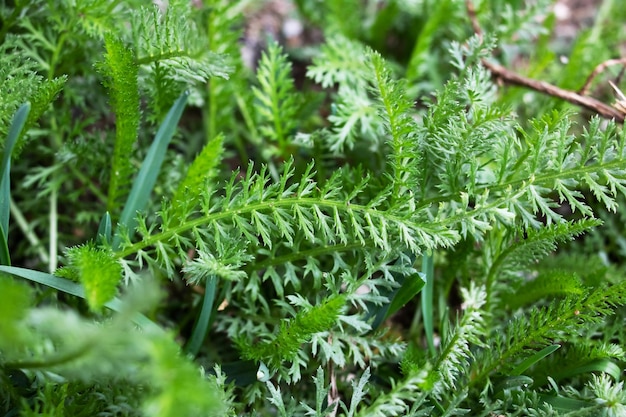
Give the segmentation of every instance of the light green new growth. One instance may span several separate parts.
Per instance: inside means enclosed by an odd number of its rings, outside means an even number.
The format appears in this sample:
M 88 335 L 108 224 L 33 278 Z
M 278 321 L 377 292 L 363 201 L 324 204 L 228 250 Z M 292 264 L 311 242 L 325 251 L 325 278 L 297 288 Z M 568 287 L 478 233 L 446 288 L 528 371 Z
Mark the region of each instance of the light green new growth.
M 0 44 L 0 54 L 2 65 L 0 65 L 0 94 L 1 98 L 0 107 L 0 149 L 4 149 L 4 144 L 13 115 L 22 104 L 28 101 L 32 106 L 27 120 L 25 129 L 16 145 L 14 157 L 19 155 L 25 143 L 23 139 L 27 130 L 34 126 L 62 90 L 67 80 L 66 76 L 46 79 L 37 73 L 37 65 L 31 60 L 23 58 L 27 53 L 14 35 L 9 37 Z
M 293 130 L 296 128 L 296 120 L 295 116 L 299 106 L 299 97 L 296 93 L 291 73 L 291 65 L 279 45 L 275 41 L 269 45 L 267 52 L 262 55 L 257 72 L 257 79 L 261 88 L 253 87 L 254 96 L 259 103 L 257 108 L 260 118 L 260 133 L 277 146 L 277 150 L 281 156 L 286 157 L 289 143 L 294 134 Z
M 111 164 L 111 175 L 109 186 L 107 205 L 107 210 L 113 212 L 119 205 L 128 192 L 133 171 L 131 164 L 131 160 L 133 153 L 133 147 L 137 139 L 140 120 L 138 81 L 138 67 L 135 61 L 135 57 L 130 49 L 120 40 L 111 35 L 106 35 L 105 42 L 107 51 L 102 68 L 103 73 L 110 78 L 107 85 L 111 95 L 113 108 L 116 115 L 116 131 L 114 152 Z
M 398 199 L 412 194 L 419 185 L 420 174 L 419 167 L 422 162 L 418 150 L 417 125 L 410 113 L 413 104 L 405 97 L 403 84 L 392 80 L 390 72 L 380 54 L 370 51 L 369 56 L 371 62 L 373 77 L 373 89 L 380 102 L 381 114 L 389 139 L 389 144 L 391 151 L 389 156 L 392 174 L 391 179 L 392 189 L 391 198 Z
M 343 308 L 346 300 L 344 296 L 330 296 L 320 304 L 303 311 L 298 312 L 295 317 L 281 323 L 280 328 L 273 339 L 249 345 L 243 341 L 239 346 L 242 352 L 242 356 L 247 359 L 253 359 L 257 361 L 266 361 L 274 367 L 279 367 L 282 361 L 293 361 L 300 350 L 302 344 L 308 342 L 313 334 L 327 331 L 336 324 L 338 316 Z
M 626 134 L 620 124 L 578 114 L 535 94 L 501 87 L 481 62 L 524 58 L 538 75 L 548 78 L 557 66 L 535 61 L 534 47 L 547 49 L 554 17 L 537 20 L 541 2 L 522 13 L 507 0 L 474 2 L 485 35 L 471 37 L 464 2 L 340 1 L 324 6 L 308 0 L 294 0 L 293 16 L 320 24 L 325 44 L 305 49 L 289 45 L 317 36 L 306 31 L 283 45 L 270 40 L 254 65 L 244 65 L 241 40 L 251 41 L 253 28 L 243 23 L 254 2 L 172 0 L 155 5 L 135 0 L 109 2 L 105 0 L 71 1 L 38 0 L 0 6 L 0 97 L 0 138 L 24 99 L 33 103 L 26 129 L 51 110 L 29 134 L 39 141 L 31 154 L 4 157 L 3 170 L 24 181 L 1 187 L 1 232 L 13 232 L 0 250 L 1 262 L 28 265 L 56 265 L 57 250 L 66 249 L 55 275 L 24 267 L 1 265 L 1 270 L 31 282 L 33 289 L 0 275 L 0 411 L 7 415 L 234 416 L 491 416 L 622 415 L 626 406 L 623 386 L 626 286 L 619 263 L 626 253 L 621 233 L 626 197 Z M 584 233 L 597 232 L 592 250 L 581 242 Z M 610 0 L 601 13 L 625 13 Z M 562 83 L 576 83 L 572 63 Z M 63 86 L 62 101 L 49 106 Z M 597 25 L 589 35 L 602 42 Z M 4 146 L 10 149 L 18 136 L 12 135 Z M 532 106 L 519 97 L 530 94 Z
M 224 137 L 220 135 L 211 140 L 202 149 L 191 164 L 184 178 L 180 183 L 172 199 L 171 203 L 173 207 L 173 219 L 180 219 L 185 210 L 184 206 L 193 207 L 200 201 L 203 189 L 209 186 L 208 181 L 213 179 L 217 175 L 219 164 L 222 158 Z
M 92 244 L 70 248 L 67 253 L 68 261 L 68 268 L 79 276 L 70 278 L 77 278 L 83 284 L 85 291 L 85 297 L 91 309 L 96 312 L 101 310 L 105 303 L 109 302 L 117 294 L 117 288 L 122 276 L 122 268 L 119 262 L 113 255 L 112 250 L 105 248 L 99 248 Z M 61 275 L 71 275 L 73 272 L 67 271 Z
M 175 100 L 184 90 L 206 82 L 213 76 L 227 77 L 230 69 L 219 56 L 208 51 L 202 37 L 196 35 L 197 28 L 190 20 L 190 12 L 189 5 L 182 2 L 173 2 L 162 11 L 155 5 L 135 10 L 132 15 L 131 33 L 107 33 L 104 37 L 107 53 L 101 68 L 102 73 L 111 80 L 107 85 L 112 98 L 113 106 L 116 113 L 116 138 L 108 197 L 107 210 L 113 212 L 119 205 L 128 192 L 130 179 L 132 172 L 131 161 L 141 119 L 139 97 L 139 81 L 140 69 L 148 68 L 152 113 L 152 117 L 160 122 Z

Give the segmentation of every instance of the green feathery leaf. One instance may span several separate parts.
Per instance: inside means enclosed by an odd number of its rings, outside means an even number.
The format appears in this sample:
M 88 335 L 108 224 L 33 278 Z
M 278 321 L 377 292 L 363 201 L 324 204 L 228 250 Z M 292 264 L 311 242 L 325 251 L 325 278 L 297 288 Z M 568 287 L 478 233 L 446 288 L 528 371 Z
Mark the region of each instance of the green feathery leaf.
M 344 307 L 346 301 L 344 296 L 332 296 L 327 298 L 321 303 L 304 311 L 298 312 L 294 318 L 282 323 L 278 332 L 272 340 L 252 345 L 245 344 L 241 342 L 239 346 L 244 358 L 258 360 L 266 360 L 274 367 L 279 367 L 282 362 L 286 360 L 293 361 L 301 348 L 302 344 L 308 342 L 313 334 L 328 330 L 337 323 L 338 316 Z
M 85 293 L 85 297 L 90 307 L 94 311 L 100 311 L 102 307 L 116 295 L 117 290 L 117 286 L 122 277 L 122 268 L 118 261 L 112 255 L 114 254 L 108 249 L 98 248 L 91 244 L 74 247 L 68 250 L 67 255 L 69 262 L 69 267 L 77 271 L 80 281 L 84 285 Z
M 222 158 L 224 137 L 220 135 L 209 141 L 209 142 L 196 157 L 190 166 L 184 178 L 179 185 L 172 199 L 171 203 L 173 207 L 172 219 L 182 219 L 182 215 L 185 210 L 182 206 L 193 206 L 199 202 L 204 191 L 204 188 L 208 187 L 207 181 L 215 177 L 217 173 L 217 169 Z
M 104 62 L 100 67 L 106 78 L 105 84 L 108 88 L 116 118 L 116 135 L 108 194 L 107 211 L 116 213 L 121 201 L 128 193 L 132 171 L 131 160 L 133 153 L 133 146 L 137 140 L 140 118 L 138 82 L 138 68 L 135 55 L 122 41 L 112 35 L 106 35 L 105 40 L 106 53 Z
M 370 50 L 368 56 L 371 62 L 373 77 L 373 88 L 380 101 L 381 115 L 387 132 L 389 136 L 389 144 L 392 150 L 389 157 L 392 170 L 391 181 L 393 188 L 391 199 L 400 198 L 408 193 L 412 194 L 419 184 L 420 172 L 419 168 L 421 161 L 418 153 L 417 136 L 417 125 L 410 112 L 413 106 L 411 102 L 404 95 L 405 88 L 402 84 L 391 79 L 391 73 L 380 54 Z
M 294 135 L 293 131 L 296 127 L 296 115 L 299 104 L 299 97 L 296 93 L 293 80 L 291 76 L 291 65 L 278 43 L 272 42 L 262 56 L 257 71 L 257 77 L 260 87 L 253 87 L 254 95 L 259 104 L 257 111 L 263 123 L 260 128 L 261 133 L 278 147 L 278 151 L 286 157 L 288 139 Z

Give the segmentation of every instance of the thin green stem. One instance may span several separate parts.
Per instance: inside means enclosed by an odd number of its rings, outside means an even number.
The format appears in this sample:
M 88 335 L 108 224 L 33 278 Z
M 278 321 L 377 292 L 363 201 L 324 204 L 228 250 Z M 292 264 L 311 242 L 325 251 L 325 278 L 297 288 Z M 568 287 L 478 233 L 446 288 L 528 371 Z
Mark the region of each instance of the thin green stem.
M 45 249 L 44 245 L 38 237 L 13 199 L 10 197 L 10 208 L 13 220 L 18 226 L 31 245 L 31 246 L 35 248 L 42 262 L 48 264 L 49 262 L 49 256 Z
M 74 175 L 81 181 L 83 185 L 87 186 L 92 193 L 101 203 L 106 204 L 107 200 L 107 196 L 103 193 L 100 190 L 93 182 L 91 179 L 86 176 L 83 172 L 78 169 L 73 165 L 69 165 L 69 168 Z
M 216 95 L 214 92 L 214 88 L 215 80 L 209 80 L 207 83 L 207 90 L 208 106 L 203 112 L 204 119 L 206 128 L 206 133 L 205 144 L 215 137 L 217 129 L 216 127 L 217 117 L 217 112 L 216 103 L 217 105 Z
M 57 247 L 58 233 L 58 214 L 57 210 L 58 198 L 58 189 L 55 187 L 50 191 L 49 206 L 49 248 L 48 271 L 52 274 L 57 269 L 58 263 L 58 251 Z
M 257 145 L 261 144 L 261 140 L 260 135 L 256 127 L 256 124 L 253 118 L 243 97 L 239 93 L 235 93 L 235 98 L 239 109 L 246 125 L 251 135 L 252 142 Z
M 48 270 L 51 274 L 57 269 L 58 264 L 58 189 L 55 185 L 51 190 L 49 198 L 49 239 L 48 262 Z M 64 28 L 58 38 L 51 57 L 47 77 L 50 81 L 54 78 L 57 66 L 64 48 L 65 41 L 71 33 Z M 53 114 L 50 120 L 50 130 L 54 148 L 57 149 L 61 148 L 63 144 L 62 138 L 55 132 L 59 132 L 58 125 L 56 118 Z M 57 182 L 53 180 L 53 184 Z
M 396 215 L 370 208 L 366 206 L 355 204 L 348 204 L 342 201 L 327 200 L 312 198 L 293 198 L 259 202 L 248 204 L 244 207 L 225 210 L 218 213 L 207 215 L 187 222 L 162 232 L 150 236 L 146 236 L 140 241 L 116 252 L 115 256 L 123 258 L 131 254 L 153 245 L 160 241 L 167 241 L 176 235 L 181 234 L 196 227 L 216 221 L 247 213 L 254 211 L 259 211 L 288 206 L 312 206 L 316 205 L 322 207 L 331 208 L 335 208 L 345 211 L 349 210 L 366 213 L 378 217 L 382 215 L 390 222 L 407 222 L 407 219 Z M 426 224 L 421 225 L 422 228 L 428 228 Z
M 487 272 L 487 276 L 485 282 L 485 287 L 486 293 L 484 310 L 491 313 L 491 304 L 496 277 L 503 263 L 508 258 L 509 254 L 518 248 L 521 242 L 513 242 L 500 252 L 494 261 L 490 256 L 484 261 L 488 264 L 489 260 L 493 260 Z M 503 236 L 500 232 L 497 237 L 496 234 L 492 232 L 491 237 L 492 240 L 496 240 L 493 244 L 497 246 L 503 246 Z M 484 251 L 488 251 L 487 247 Z M 488 255 L 491 255 L 490 251 Z
M 426 277 L 426 283 L 421 293 L 423 324 L 428 347 L 430 352 L 433 357 L 436 355 L 436 350 L 434 342 L 434 263 L 433 254 L 427 254 L 423 256 L 422 263 L 422 272 Z
M 48 80 L 54 79 L 55 74 L 57 65 L 64 47 L 65 41 L 67 37 L 70 33 L 64 29 L 64 30 L 60 35 L 54 48 L 52 56 L 50 59 L 50 63 L 48 73 Z
M 77 360 L 81 357 L 88 353 L 88 352 L 94 344 L 90 341 L 89 341 L 73 351 L 60 353 L 41 360 L 21 361 L 4 363 L 4 367 L 10 369 L 12 368 L 17 369 L 48 369 L 53 367 L 67 364 Z

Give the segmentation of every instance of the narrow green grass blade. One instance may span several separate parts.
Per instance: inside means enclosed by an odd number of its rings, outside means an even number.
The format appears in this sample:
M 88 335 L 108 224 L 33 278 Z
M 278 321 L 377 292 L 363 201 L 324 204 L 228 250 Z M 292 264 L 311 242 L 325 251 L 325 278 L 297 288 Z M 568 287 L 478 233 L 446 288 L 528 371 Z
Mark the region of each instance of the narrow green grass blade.
M 135 179 L 129 195 L 119 220 L 119 225 L 127 230 L 132 237 L 135 228 L 137 212 L 142 210 L 145 206 L 148 200 L 158 176 L 168 147 L 175 130 L 186 104 L 188 92 L 184 92 L 177 100 L 169 111 L 160 127 Z M 118 249 L 121 242 L 120 234 L 117 234 L 113 241 L 113 248 Z
M 573 376 L 587 374 L 593 372 L 601 372 L 610 375 L 615 381 L 619 381 L 621 376 L 621 370 L 618 365 L 609 359 L 603 358 L 605 359 L 597 359 L 575 368 L 552 376 L 554 379 L 559 380 Z
M 5 143 L 4 150 L 0 167 L 0 225 L 5 233 L 4 239 L 8 239 L 8 228 L 10 208 L 10 162 L 13 149 L 19 138 L 28 116 L 31 105 L 27 102 L 20 107 L 14 116 L 11 124 L 9 128 L 7 139 Z
M 436 32 L 449 18 L 452 10 L 453 4 L 450 0 L 442 0 L 434 3 L 430 14 L 427 21 L 423 26 L 416 40 L 407 69 L 406 77 L 409 81 L 413 81 L 423 74 L 425 65 L 429 56 L 428 52 L 431 48 Z
M 529 368 L 533 365 L 554 352 L 560 348 L 561 346 L 557 344 L 551 345 L 545 348 L 531 356 L 527 358 L 511 371 L 510 374 L 515 376 L 520 375 Z
M 599 405 L 589 402 L 560 396 L 544 395 L 540 395 L 541 400 L 549 404 L 556 409 L 560 411 L 569 412 L 578 411 L 582 411 L 587 408 L 595 408 Z M 590 414 L 579 414 L 582 415 L 592 415 Z
M 419 273 L 415 276 L 406 276 L 396 272 L 392 272 L 393 277 L 400 287 L 393 289 L 386 289 L 379 294 L 390 300 L 387 304 L 377 305 L 371 302 L 368 306 L 368 312 L 365 318 L 366 322 L 373 318 L 371 325 L 372 332 L 380 327 L 384 321 L 401 308 L 421 290 L 425 283 L 425 279 L 423 274 Z M 409 257 L 411 264 L 415 261 L 415 257 L 411 255 L 406 255 Z
M 112 235 L 112 222 L 111 217 L 109 212 L 107 211 L 101 220 L 99 226 L 97 236 L 98 242 L 102 244 L 110 244 Z
M 23 278 L 64 292 L 84 299 L 85 293 L 83 286 L 75 282 L 46 273 L 34 270 L 24 268 L 8 266 L 0 266 L 0 271 L 5 273 Z M 135 313 L 132 317 L 133 322 L 142 328 L 147 329 L 162 331 L 159 326 L 140 313 Z M 109 309 L 120 312 L 122 309 L 122 302 L 117 298 L 115 298 L 104 305 Z
M 519 389 L 523 389 L 533 384 L 533 379 L 527 376 L 522 375 L 520 376 L 512 376 L 506 377 L 494 383 L 494 392 L 500 392 L 506 390 Z
M 141 313 L 135 312 L 132 315 L 131 320 L 137 325 L 141 328 L 145 330 L 150 330 L 156 333 L 163 333 L 163 329 L 154 322 Z M 122 312 L 123 309 L 125 309 L 122 302 L 119 298 L 114 298 L 106 303 L 105 307 L 117 312 Z
M 406 277 L 400 288 L 398 288 L 395 295 L 390 304 L 385 318 L 389 317 L 405 305 L 419 293 L 424 287 L 426 283 L 426 277 L 422 272 L 415 275 Z
M 21 277 L 37 283 L 45 285 L 50 287 L 81 298 L 85 298 L 84 288 L 78 283 L 46 273 L 34 270 L 24 268 L 7 266 L 0 266 L 0 272 L 4 272 L 13 275 Z
M 7 266 L 11 264 L 9 251 L 8 248 L 8 243 L 6 235 L 2 226 L 0 224 L 0 265 L 7 265 Z
M 201 311 L 197 321 L 192 332 L 192 334 L 185 349 L 188 354 L 196 355 L 199 351 L 206 336 L 209 326 L 215 298 L 217 282 L 216 277 L 209 277 L 206 282 L 205 292 Z
M 432 355 L 436 354 L 434 343 L 434 310 L 433 306 L 434 282 L 434 267 L 433 254 L 423 255 L 422 266 L 422 273 L 426 280 L 425 286 L 421 293 L 422 309 L 423 320 L 425 335 L 429 350 Z
M 7 246 L 7 252 L 8 250 L 8 231 L 10 215 L 10 203 L 11 199 L 10 184 L 10 161 L 5 169 L 0 170 L 1 179 L 0 177 L 0 227 L 4 232 L 2 238 L 4 246 Z M 2 264 L 9 265 L 10 263 L 1 262 Z

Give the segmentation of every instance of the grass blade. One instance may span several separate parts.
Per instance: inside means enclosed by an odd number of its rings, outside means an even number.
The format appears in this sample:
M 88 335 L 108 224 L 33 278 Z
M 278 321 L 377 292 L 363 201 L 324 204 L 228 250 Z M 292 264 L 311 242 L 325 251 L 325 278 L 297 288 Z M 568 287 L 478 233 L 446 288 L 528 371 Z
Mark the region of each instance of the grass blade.
M 85 293 L 83 286 L 78 283 L 46 273 L 34 270 L 24 268 L 9 266 L 0 266 L 0 271 L 12 275 L 24 278 L 30 281 L 35 282 L 84 299 Z M 162 331 L 160 327 L 145 316 L 139 313 L 134 313 L 132 317 L 133 322 L 142 328 L 146 329 Z M 104 305 L 110 309 L 119 312 L 123 310 L 122 302 L 117 298 L 115 298 Z
M 413 275 L 407 276 L 396 272 L 392 272 L 393 277 L 400 286 L 395 289 L 386 289 L 380 293 L 389 299 L 389 303 L 380 305 L 376 305 L 372 302 L 368 307 L 368 313 L 365 319 L 368 321 L 373 317 L 374 318 L 371 325 L 373 331 L 379 328 L 382 323 L 401 308 L 417 294 L 421 291 L 425 284 L 425 278 L 423 274 Z M 415 262 L 415 257 L 411 255 L 406 255 L 409 257 L 411 265 Z
M 605 373 L 611 376 L 615 381 L 619 381 L 621 376 L 622 370 L 618 365 L 609 359 L 604 358 L 591 361 L 583 365 L 571 370 L 553 375 L 556 380 L 560 380 L 578 375 L 582 375 L 594 372 Z
M 51 274 L 29 269 L 9 266 L 0 266 L 0 272 L 4 272 L 13 275 L 18 276 L 37 283 L 42 284 L 47 286 L 81 298 L 85 298 L 84 288 L 80 284 L 67 279 L 58 277 Z
M 549 404 L 554 408 L 559 411 L 566 412 L 580 412 L 579 416 L 580 415 L 592 415 L 589 413 L 584 413 L 585 409 L 597 410 L 598 405 L 591 402 L 570 398 L 565 397 L 557 395 L 540 395 L 540 399 L 545 402 Z
M 107 211 L 101 220 L 99 226 L 97 235 L 97 239 L 100 244 L 104 244 L 106 245 L 110 244 L 111 240 L 112 232 L 112 222 L 111 217 L 109 212 Z
M 529 368 L 533 365 L 554 352 L 559 349 L 562 345 L 554 344 L 556 345 L 551 345 L 545 348 L 531 356 L 527 358 L 511 371 L 511 375 L 520 375 Z
M 386 316 L 386 319 L 396 312 L 406 304 L 422 290 L 426 283 L 426 279 L 424 273 L 419 273 L 413 276 L 409 276 L 405 278 L 400 288 L 398 288 L 389 306 Z
M 0 224 L 0 265 L 10 265 L 11 263 L 10 256 L 8 248 L 8 244 L 6 235 L 2 226 Z
M 188 92 L 184 92 L 177 100 L 169 111 L 160 127 L 135 179 L 129 195 L 119 220 L 119 225 L 127 230 L 131 236 L 134 232 L 137 212 L 143 210 L 149 198 L 161 168 L 167 149 L 186 104 Z M 113 245 L 114 251 L 118 249 L 121 242 L 121 238 L 118 232 L 113 241 Z
M 433 4 L 431 11 L 417 38 L 411 55 L 410 62 L 407 68 L 406 78 L 410 81 L 414 81 L 420 77 L 425 71 L 429 57 L 429 52 L 432 46 L 437 30 L 441 28 L 442 24 L 449 18 L 452 10 L 453 4 L 450 0 L 443 0 Z
M 187 353 L 191 354 L 195 356 L 199 351 L 202 344 L 207 334 L 214 303 L 216 291 L 217 280 L 214 276 L 207 279 L 202 307 L 200 314 L 192 332 L 192 334 L 185 349 Z
M 518 376 L 509 376 L 505 377 L 498 381 L 494 381 L 494 392 L 497 393 L 507 390 L 520 389 L 524 389 L 529 386 L 533 385 L 533 379 L 529 377 L 524 375 Z
M 5 244 L 8 237 L 8 229 L 10 209 L 10 165 L 13 149 L 19 138 L 27 119 L 31 106 L 28 102 L 19 107 L 13 118 L 8 134 L 0 167 L 0 226 L 4 232 Z
M 434 316 L 433 302 L 434 284 L 434 267 L 433 254 L 428 255 L 424 255 L 422 262 L 422 273 L 426 280 L 425 286 L 422 292 L 422 312 L 425 335 L 429 350 L 432 355 L 436 354 L 434 342 Z

